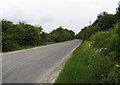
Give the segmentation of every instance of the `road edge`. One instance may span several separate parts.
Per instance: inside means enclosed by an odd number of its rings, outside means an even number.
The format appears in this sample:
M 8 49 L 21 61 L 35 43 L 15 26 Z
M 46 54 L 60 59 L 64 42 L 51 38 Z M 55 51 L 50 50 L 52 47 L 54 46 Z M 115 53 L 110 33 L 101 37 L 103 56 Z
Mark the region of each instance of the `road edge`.
M 38 82 L 38 83 L 42 83 L 40 82 L 45 83 L 55 83 L 55 81 L 58 77 L 60 73 L 64 67 L 64 66 L 67 61 L 72 55 L 73 51 L 83 42 L 81 40 L 80 43 L 72 50 L 63 58 L 62 58 L 60 62 L 55 65 L 55 68 L 52 69 L 45 75 L 49 76 L 47 78 L 43 77 L 43 79 L 39 81 Z
M 59 43 L 49 44 L 49 45 L 42 45 L 42 46 L 37 46 L 37 47 L 28 48 L 28 49 L 21 49 L 22 50 L 10 51 L 10 52 L 3 52 L 1 53 L 3 55 L 4 54 L 18 53 L 19 52 L 29 51 L 29 50 L 38 49 L 38 48 L 42 48 L 47 46 L 52 46 L 52 45 L 61 44 L 63 43 L 69 42 L 74 40 L 65 41 L 65 42 L 58 42 Z M 75 40 L 75 39 L 74 39 Z

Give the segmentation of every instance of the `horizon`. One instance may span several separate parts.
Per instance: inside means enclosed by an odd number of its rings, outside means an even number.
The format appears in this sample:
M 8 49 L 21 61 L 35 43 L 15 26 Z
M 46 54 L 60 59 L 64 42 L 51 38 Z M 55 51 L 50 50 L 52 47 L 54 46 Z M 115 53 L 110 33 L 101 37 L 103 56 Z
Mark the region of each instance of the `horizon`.
M 79 33 L 83 27 L 84 28 L 85 26 L 89 26 L 89 22 L 93 23 L 97 18 L 97 15 L 104 11 L 111 14 L 115 14 L 116 10 L 116 9 L 118 6 L 118 4 L 119 0 L 114 0 L 116 1 L 110 0 L 97 0 L 99 1 L 91 0 L 92 1 L 84 0 L 69 0 L 71 1 L 65 0 L 50 0 L 52 1 L 46 0 L 30 0 L 32 1 L 26 0 L 13 0 L 9 1 L 5 0 L 3 2 L 2 0 L 1 10 L 3 14 L 0 15 L 0 17 L 2 16 L 1 20 L 2 19 L 6 19 L 5 20 L 11 21 L 14 23 L 18 23 L 19 21 L 23 21 L 29 24 L 35 25 L 39 25 L 42 26 L 43 30 L 44 31 L 48 33 L 57 28 L 61 26 L 64 28 L 66 28 L 75 32 L 75 34 Z M 28 3 L 30 5 L 25 5 Z M 109 8 L 110 7 L 112 8 Z

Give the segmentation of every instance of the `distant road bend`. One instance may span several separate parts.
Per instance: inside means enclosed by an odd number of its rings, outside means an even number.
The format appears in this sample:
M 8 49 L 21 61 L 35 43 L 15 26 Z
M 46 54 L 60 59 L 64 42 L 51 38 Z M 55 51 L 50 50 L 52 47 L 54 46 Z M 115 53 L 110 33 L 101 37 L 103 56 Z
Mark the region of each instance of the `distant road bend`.
M 50 72 L 51 71 L 56 68 L 56 64 L 57 66 L 60 61 L 65 59 L 63 58 L 66 57 L 75 47 L 79 45 L 81 41 L 79 40 L 71 40 L 73 41 L 69 41 L 61 43 L 51 45 L 43 46 L 31 49 L 29 49 L 22 51 L 15 52 L 5 53 L 2 54 L 2 79 L 3 83 L 44 83 L 48 81 L 50 84 L 51 82 L 48 78 L 50 77 L 48 76 Z

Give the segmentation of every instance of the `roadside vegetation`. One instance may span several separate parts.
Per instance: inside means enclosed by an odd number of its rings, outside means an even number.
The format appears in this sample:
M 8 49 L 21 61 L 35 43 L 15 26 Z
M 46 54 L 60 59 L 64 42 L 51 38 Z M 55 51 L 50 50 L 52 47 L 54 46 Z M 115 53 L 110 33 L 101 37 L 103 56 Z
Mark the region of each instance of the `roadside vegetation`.
M 20 22 L 16 24 L 13 23 L 13 22 L 5 20 L 0 21 L 2 22 L 2 51 L 4 52 L 13 51 L 21 49 L 29 48 L 38 46 L 42 45 L 53 44 L 51 43 L 61 42 L 74 39 L 75 35 L 75 34 L 72 30 L 68 30 L 60 26 L 60 27 L 56 29 L 49 33 L 44 32 L 42 27 L 41 26 L 28 24 L 24 22 Z
M 85 53 L 88 51 L 89 53 L 89 49 L 84 49 L 84 46 L 85 48 L 87 42 L 85 42 L 81 44 L 73 53 L 72 57 L 68 60 L 59 76 L 57 80 L 56 79 L 56 83 L 80 83 L 80 82 L 82 83 L 91 82 L 91 77 L 90 70 L 88 68 L 88 57 L 86 56 L 89 56 Z
M 120 5 L 117 10 L 116 14 L 109 14 L 105 12 L 104 12 L 99 15 L 98 16 L 97 20 L 90 26 L 86 27 L 79 32 L 76 36 L 76 38 L 81 39 L 83 40 L 82 44 L 74 51 L 72 56 L 65 65 L 58 78 L 56 81 L 56 83 L 110 83 L 114 84 L 116 83 L 120 83 Z
M 0 52 L 2 52 L 2 23 L 0 21 Z

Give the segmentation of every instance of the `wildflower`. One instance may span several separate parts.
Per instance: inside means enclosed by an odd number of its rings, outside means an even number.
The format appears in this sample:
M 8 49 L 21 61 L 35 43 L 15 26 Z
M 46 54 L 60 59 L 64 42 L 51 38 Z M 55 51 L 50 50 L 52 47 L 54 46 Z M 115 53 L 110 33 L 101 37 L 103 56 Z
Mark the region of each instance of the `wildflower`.
M 102 48 L 100 48 L 99 51 L 100 52 L 104 49 Z
M 91 46 L 91 44 L 88 45 Z
M 105 51 L 107 48 L 104 48 Z
M 120 67 L 120 65 L 117 64 L 114 66 L 119 67 Z

